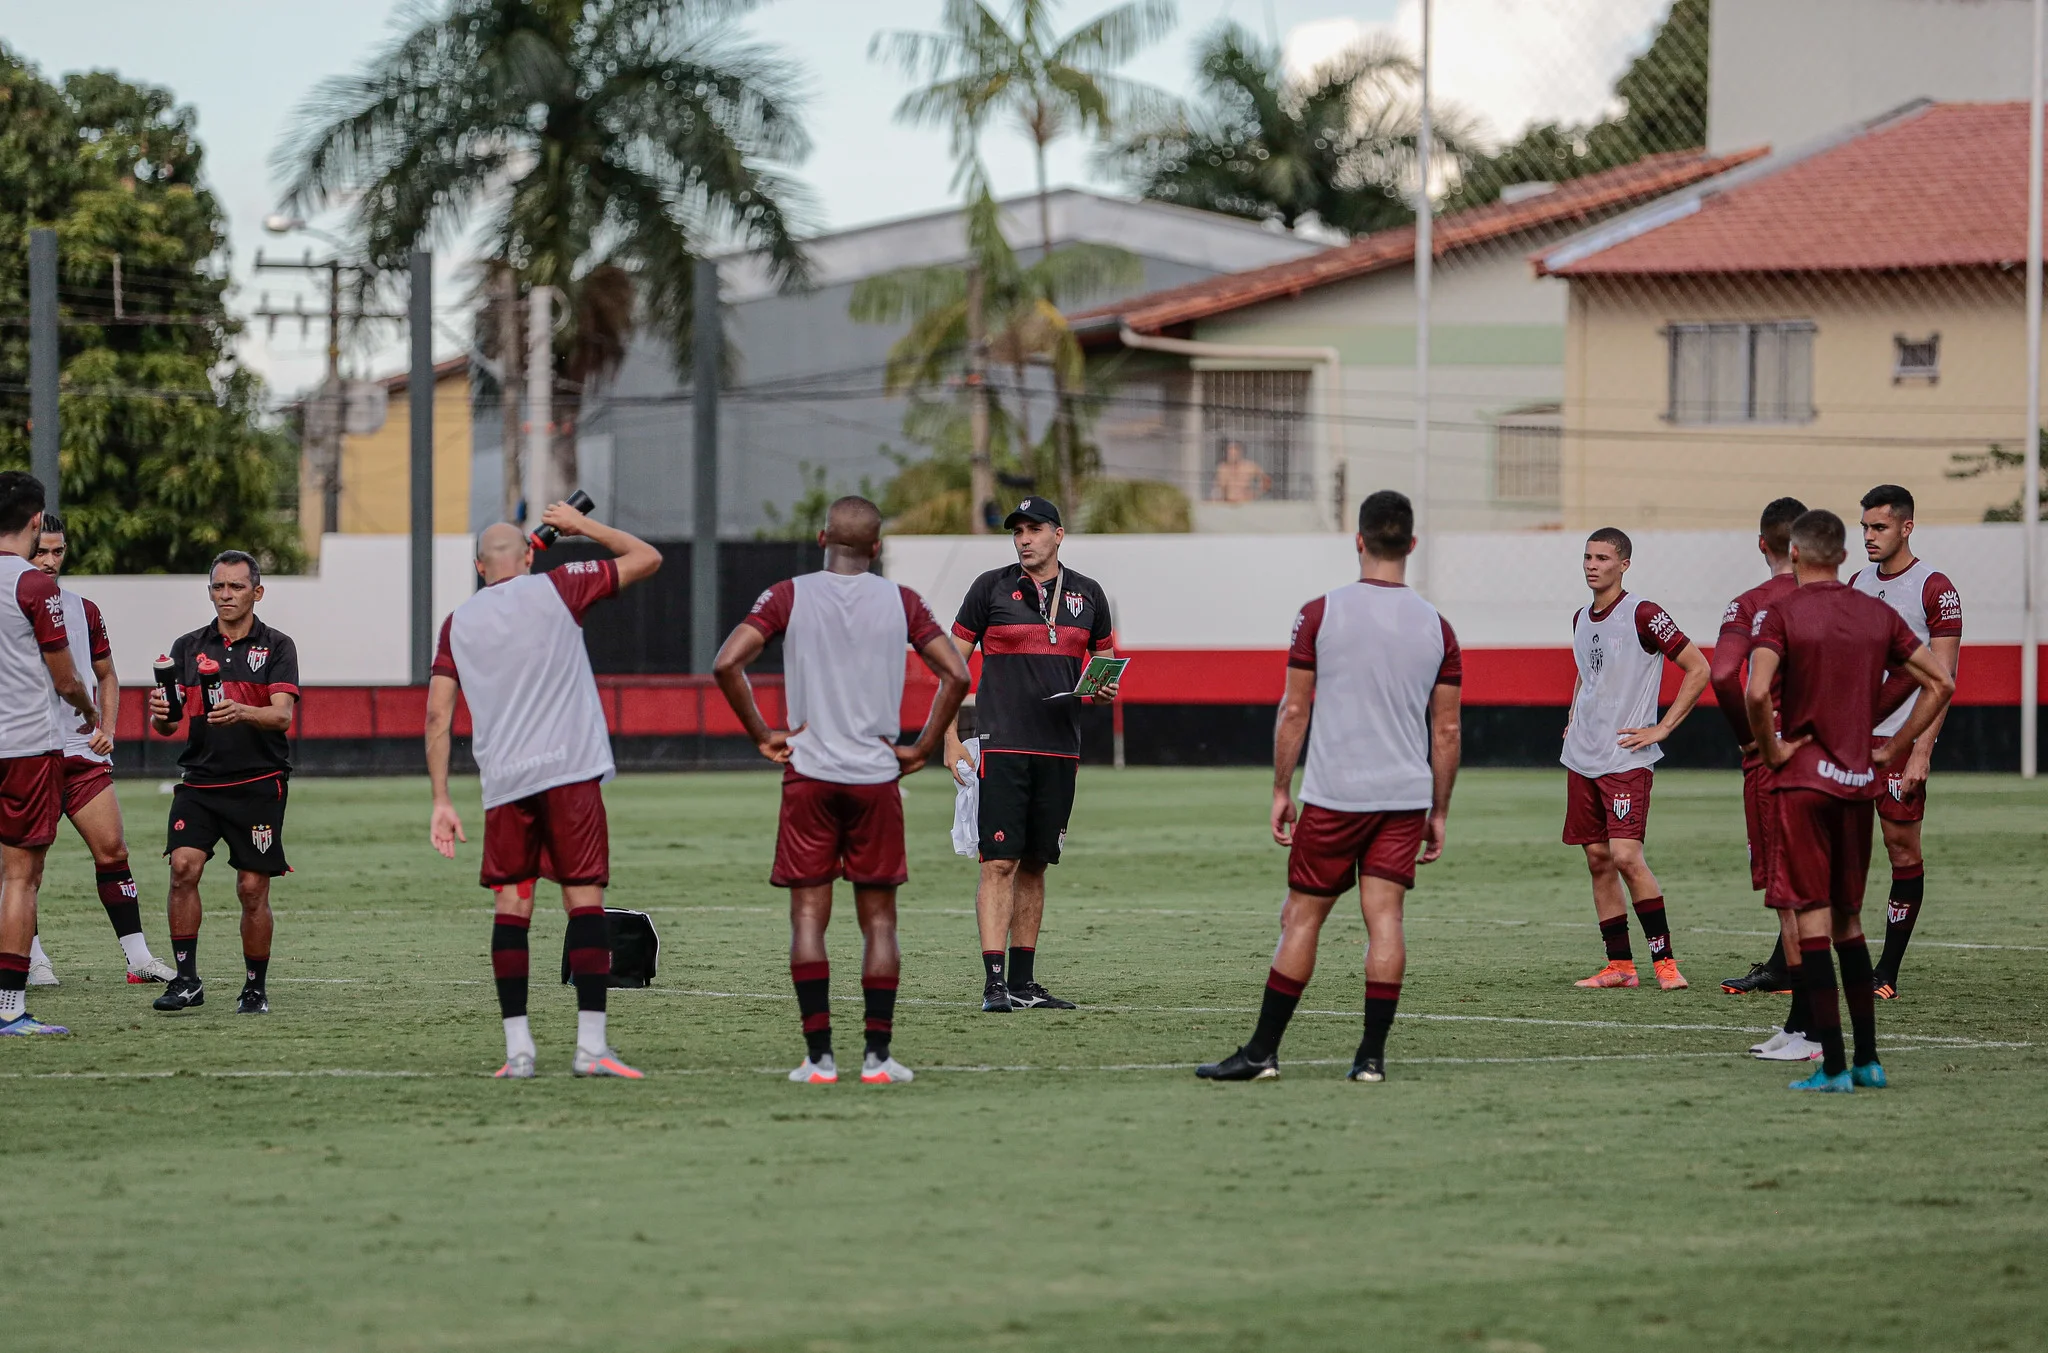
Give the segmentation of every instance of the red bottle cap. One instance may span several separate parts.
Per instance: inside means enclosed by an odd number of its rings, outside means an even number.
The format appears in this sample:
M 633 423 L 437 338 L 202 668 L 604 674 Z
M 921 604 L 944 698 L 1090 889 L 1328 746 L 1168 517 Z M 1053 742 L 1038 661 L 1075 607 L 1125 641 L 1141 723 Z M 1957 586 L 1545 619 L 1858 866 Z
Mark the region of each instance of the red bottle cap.
M 202 655 L 198 659 L 196 664 L 198 672 L 203 676 L 210 676 L 217 675 L 221 669 L 218 662 L 210 657 Z

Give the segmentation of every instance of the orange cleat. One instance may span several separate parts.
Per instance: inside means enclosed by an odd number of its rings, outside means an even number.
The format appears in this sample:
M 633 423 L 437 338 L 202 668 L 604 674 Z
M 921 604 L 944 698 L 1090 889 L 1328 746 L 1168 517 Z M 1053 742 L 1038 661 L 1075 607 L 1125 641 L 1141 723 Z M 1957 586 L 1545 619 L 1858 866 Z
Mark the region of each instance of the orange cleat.
M 1660 988 L 1667 991 L 1688 989 L 1689 984 L 1680 972 L 1674 959 L 1667 958 L 1654 961 L 1653 967 Z
M 1595 989 L 1608 988 L 1634 988 L 1640 984 L 1635 965 L 1632 959 L 1610 960 L 1601 970 L 1591 976 L 1577 981 L 1574 985 L 1581 988 Z

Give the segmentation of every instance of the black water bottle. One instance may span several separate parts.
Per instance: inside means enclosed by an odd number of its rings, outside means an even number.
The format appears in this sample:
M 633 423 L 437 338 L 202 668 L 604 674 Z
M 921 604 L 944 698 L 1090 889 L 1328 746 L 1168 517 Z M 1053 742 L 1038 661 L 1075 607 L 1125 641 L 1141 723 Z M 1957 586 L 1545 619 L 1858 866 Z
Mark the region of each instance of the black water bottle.
M 544 524 L 530 533 L 529 540 L 535 551 L 546 551 L 559 539 L 559 533 L 554 527 Z M 594 510 L 594 501 L 580 489 L 573 491 L 566 500 L 567 505 L 587 515 Z
M 223 701 L 223 687 L 220 664 L 209 656 L 201 655 L 196 662 L 202 696 L 201 717 L 210 712 Z
M 183 718 L 182 689 L 179 679 L 178 667 L 167 654 L 158 657 L 153 664 L 153 673 L 157 687 L 163 692 L 168 708 L 168 721 L 175 724 Z

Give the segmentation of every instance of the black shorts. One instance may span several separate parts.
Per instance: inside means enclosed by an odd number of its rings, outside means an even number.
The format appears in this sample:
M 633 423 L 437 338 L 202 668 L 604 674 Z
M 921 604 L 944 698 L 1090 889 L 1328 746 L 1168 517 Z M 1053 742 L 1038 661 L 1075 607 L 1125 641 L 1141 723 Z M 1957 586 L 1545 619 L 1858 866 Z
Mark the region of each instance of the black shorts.
M 1078 757 L 995 751 L 982 754 L 978 807 L 979 853 L 981 859 L 1031 859 L 1058 864 L 1074 800 Z
M 283 835 L 288 786 L 284 776 L 272 776 L 243 785 L 203 788 L 180 783 L 173 792 L 165 854 L 186 847 L 202 850 L 211 859 L 217 843 L 226 840 L 230 862 L 237 870 L 279 876 L 291 871 L 285 858 Z

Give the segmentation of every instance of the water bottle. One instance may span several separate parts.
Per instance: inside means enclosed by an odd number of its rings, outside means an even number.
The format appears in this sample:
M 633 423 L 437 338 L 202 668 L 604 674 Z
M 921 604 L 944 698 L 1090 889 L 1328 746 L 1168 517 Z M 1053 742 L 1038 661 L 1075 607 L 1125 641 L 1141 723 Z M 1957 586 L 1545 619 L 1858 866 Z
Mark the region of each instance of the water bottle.
M 201 655 L 196 663 L 202 695 L 202 710 L 209 713 L 223 701 L 223 687 L 220 664 L 209 656 Z
M 559 533 L 554 527 L 544 524 L 530 534 L 529 541 L 536 551 L 546 551 L 559 539 Z M 594 501 L 580 489 L 576 489 L 570 494 L 566 501 L 569 506 L 586 515 L 594 510 Z
M 168 708 L 168 720 L 175 724 L 183 718 L 182 693 L 177 666 L 167 654 L 158 657 L 153 664 L 153 673 L 156 686 L 163 692 Z

